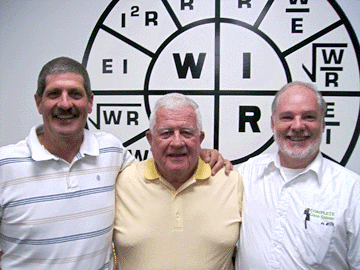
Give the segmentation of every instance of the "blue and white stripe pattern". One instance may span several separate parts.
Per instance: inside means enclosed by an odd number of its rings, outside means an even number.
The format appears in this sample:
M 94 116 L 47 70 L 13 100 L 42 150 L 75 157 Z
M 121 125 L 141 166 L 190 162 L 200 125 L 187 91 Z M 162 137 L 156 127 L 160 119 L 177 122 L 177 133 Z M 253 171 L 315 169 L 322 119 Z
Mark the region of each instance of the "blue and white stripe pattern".
M 2 269 L 35 269 L 39 270 L 76 269 L 109 269 L 113 268 L 111 242 L 114 217 L 114 185 L 118 172 L 132 162 L 134 159 L 117 138 L 107 133 L 85 131 L 84 141 L 78 153 L 71 164 L 51 154 L 40 145 L 36 133 L 38 128 L 34 127 L 27 138 L 15 145 L 11 145 L 0 148 L 0 216 L 1 220 L 0 235 L 0 241 L 1 249 L 4 253 L 1 262 Z

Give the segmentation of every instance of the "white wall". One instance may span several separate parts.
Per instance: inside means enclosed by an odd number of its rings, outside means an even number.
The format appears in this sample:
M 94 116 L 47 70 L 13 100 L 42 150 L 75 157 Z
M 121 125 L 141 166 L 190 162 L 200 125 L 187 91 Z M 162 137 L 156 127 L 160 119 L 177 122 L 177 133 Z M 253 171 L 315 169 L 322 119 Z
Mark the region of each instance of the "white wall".
M 40 70 L 45 63 L 53 58 L 63 55 L 71 57 L 81 62 L 88 40 L 96 22 L 110 1 L 88 0 L 65 1 L 57 0 L 50 1 L 44 0 L 6 0 L 0 2 L 0 129 L 0 145 L 14 143 L 26 137 L 31 127 L 42 122 L 36 109 L 33 96 L 36 89 L 37 77 Z
M 73 58 L 81 62 L 90 35 L 97 21 L 102 13 L 110 2 L 110 0 L 74 0 L 70 1 L 54 0 L 0 0 L 0 146 L 16 142 L 26 137 L 31 127 L 42 122 L 42 118 L 38 115 L 35 105 L 33 95 L 35 91 L 37 76 L 42 66 L 48 61 L 58 56 L 65 55 Z M 360 0 L 337 0 L 356 32 L 359 40 L 360 34 Z M 348 168 L 360 173 L 360 143 L 359 141 L 347 165 Z

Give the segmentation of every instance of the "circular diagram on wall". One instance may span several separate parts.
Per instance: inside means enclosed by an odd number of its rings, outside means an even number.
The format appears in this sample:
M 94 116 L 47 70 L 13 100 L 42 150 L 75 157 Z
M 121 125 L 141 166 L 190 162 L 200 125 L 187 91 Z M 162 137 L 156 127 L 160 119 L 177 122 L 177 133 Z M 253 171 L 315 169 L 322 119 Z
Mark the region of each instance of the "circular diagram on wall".
M 149 117 L 152 107 L 160 95 L 172 92 L 178 92 L 188 95 L 198 103 L 202 114 L 205 137 L 202 147 L 217 149 L 236 165 L 257 154 L 276 150 L 270 126 L 271 105 L 275 92 L 288 82 L 299 80 L 314 83 L 323 94 L 328 106 L 321 150 L 328 157 L 343 165 L 348 161 L 359 135 L 359 116 L 360 80 L 359 76 L 360 52 L 358 40 L 346 16 L 335 1 L 281 0 L 258 1 L 244 0 L 155 0 L 151 1 L 129 0 L 117 0 L 111 2 L 97 22 L 84 53 L 83 62 L 89 72 L 95 97 L 93 111 L 89 116 L 87 127 L 91 130 L 99 129 L 110 132 L 119 137 L 127 148 L 141 161 L 152 156 L 144 134 L 149 126 Z

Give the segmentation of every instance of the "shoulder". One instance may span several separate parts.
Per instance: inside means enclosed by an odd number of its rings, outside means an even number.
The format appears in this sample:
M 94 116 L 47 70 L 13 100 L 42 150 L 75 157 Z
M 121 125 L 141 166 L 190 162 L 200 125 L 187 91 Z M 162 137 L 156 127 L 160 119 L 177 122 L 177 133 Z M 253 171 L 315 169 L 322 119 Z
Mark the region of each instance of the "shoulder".
M 210 176 L 211 179 L 216 182 L 219 183 L 226 185 L 233 185 L 235 186 L 242 185 L 243 180 L 241 175 L 236 170 L 230 171 L 229 175 L 226 175 L 225 172 L 225 168 L 221 168 L 214 176 Z
M 9 177 L 15 173 L 21 172 L 25 169 L 21 164 L 28 164 L 34 161 L 31 156 L 31 152 L 26 142 L 21 140 L 19 143 L 10 145 L 4 146 L 0 148 L 0 182 L 7 181 Z
M 136 161 L 131 163 L 131 164 L 122 170 L 120 172 L 118 176 L 118 180 L 125 181 L 129 179 L 133 179 L 135 176 L 139 175 L 142 177 L 144 176 L 144 172 L 147 161 L 146 159 L 145 161 L 137 162 Z
M 245 171 L 253 170 L 257 170 L 261 167 L 266 167 L 272 162 L 275 160 L 275 153 L 268 153 L 266 154 L 262 154 L 249 159 L 245 162 L 240 164 L 237 168 L 237 171 L 241 174 L 239 175 L 243 175 Z
M 143 172 L 145 168 L 146 164 L 149 161 L 147 160 L 143 160 L 145 161 L 138 162 L 134 162 L 121 171 L 121 174 L 125 175 L 130 173 L 133 172 Z
M 140 183 L 144 181 L 145 179 L 144 174 L 145 166 L 147 161 L 144 161 L 140 162 L 134 162 L 119 172 L 119 173 L 116 180 L 116 186 L 117 192 L 121 192 L 129 188 L 130 189 L 138 185 L 135 183 Z
M 102 131 L 90 132 L 92 131 L 86 131 L 94 135 L 96 139 L 99 143 L 99 145 L 110 145 L 118 146 L 122 146 L 122 143 L 119 138 L 115 137 L 113 134 Z
M 223 167 L 222 169 L 218 171 L 215 175 L 210 177 L 210 183 L 214 183 L 214 189 L 215 191 L 219 191 L 224 194 L 229 194 L 233 192 L 235 192 L 232 194 L 237 194 L 237 195 L 240 201 L 242 197 L 244 189 L 244 185 L 242 176 L 236 171 L 231 171 L 228 176 L 225 174 L 225 170 Z
M 225 168 L 223 167 L 213 176 L 211 177 L 216 178 L 221 178 L 226 179 L 230 181 L 232 181 L 241 179 L 241 177 L 239 173 L 235 170 L 230 171 L 229 175 L 226 175 L 225 172 Z
M 350 181 L 355 183 L 360 184 L 360 175 L 354 172 L 347 168 L 343 167 L 343 166 L 332 161 L 324 157 L 323 160 L 322 172 L 325 177 L 325 178 L 329 178 L 333 179 L 337 181 Z
M 18 158 L 26 157 L 30 157 L 31 155 L 28 145 L 25 140 L 21 140 L 21 141 L 15 144 L 11 144 L 6 146 L 0 147 L 0 161 L 1 159 L 10 158 L 15 158 L 20 157 Z
M 135 159 L 127 148 L 123 146 L 122 142 L 116 137 L 113 134 L 101 131 L 91 132 L 93 131 L 85 130 L 85 140 L 87 145 L 98 145 L 94 148 L 98 148 L 98 154 L 99 152 L 98 158 L 103 164 L 108 163 L 108 167 L 111 164 L 117 164 L 120 166 L 119 169 L 120 170 L 124 168 L 134 161 Z M 87 146 L 91 149 L 94 146 Z
M 97 142 L 98 142 L 99 148 L 100 153 L 115 152 L 124 154 L 128 151 L 126 147 L 125 148 L 119 138 L 115 137 L 113 134 L 101 131 L 97 131 L 99 132 L 92 132 L 90 136 L 94 136 Z

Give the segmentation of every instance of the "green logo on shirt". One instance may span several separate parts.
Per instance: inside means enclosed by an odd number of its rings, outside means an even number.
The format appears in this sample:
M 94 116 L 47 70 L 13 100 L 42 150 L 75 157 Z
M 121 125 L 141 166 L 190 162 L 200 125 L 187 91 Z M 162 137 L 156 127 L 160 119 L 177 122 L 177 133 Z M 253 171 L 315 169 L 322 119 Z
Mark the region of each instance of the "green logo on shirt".
M 310 209 L 310 216 L 318 218 L 325 220 L 334 220 L 335 214 L 334 212 L 318 210 L 314 209 Z

